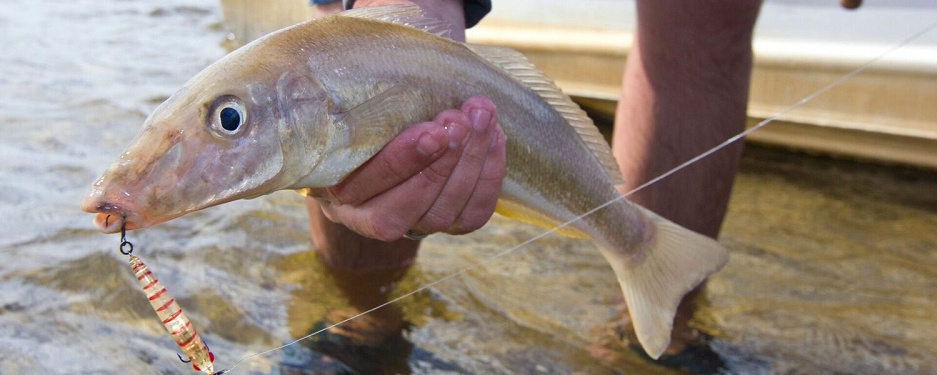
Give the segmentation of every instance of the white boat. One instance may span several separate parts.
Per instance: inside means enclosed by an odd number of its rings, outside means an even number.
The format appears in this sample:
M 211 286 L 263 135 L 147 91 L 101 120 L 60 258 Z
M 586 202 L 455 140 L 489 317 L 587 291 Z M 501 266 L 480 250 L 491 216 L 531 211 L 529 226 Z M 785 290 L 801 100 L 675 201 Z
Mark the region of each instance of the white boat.
M 835 155 L 885 162 L 937 168 L 937 30 L 931 30 L 910 43 L 892 51 L 862 72 L 750 136 L 749 141 Z M 755 57 L 749 103 L 749 124 L 755 124 L 804 99 L 820 88 L 835 81 L 937 22 L 937 2 L 930 0 L 867 1 L 857 10 L 846 10 L 833 0 L 767 0 L 763 6 L 756 27 L 754 45 Z M 518 49 L 556 81 L 565 91 L 591 110 L 612 116 L 618 98 L 624 62 L 630 48 L 635 24 L 635 1 L 609 0 L 496 0 L 493 12 L 467 35 L 470 42 L 506 46 Z
M 901 48 L 895 49 L 863 71 L 748 137 L 748 141 L 819 153 L 937 169 L 937 30 L 931 30 Z M 937 21 L 937 0 L 866 0 L 858 10 L 846 10 L 835 0 L 766 0 L 756 26 L 754 45 L 755 56 L 749 103 L 749 123 L 753 125 L 776 114 L 904 42 Z M 522 52 L 569 94 L 596 116 L 613 117 L 624 66 L 631 44 L 635 22 L 634 0 L 494 0 L 494 10 L 467 34 L 470 42 L 511 47 Z M 318 15 L 306 0 L 283 0 L 259 3 L 249 0 L 222 0 L 226 26 L 240 40 L 249 40 L 279 28 Z

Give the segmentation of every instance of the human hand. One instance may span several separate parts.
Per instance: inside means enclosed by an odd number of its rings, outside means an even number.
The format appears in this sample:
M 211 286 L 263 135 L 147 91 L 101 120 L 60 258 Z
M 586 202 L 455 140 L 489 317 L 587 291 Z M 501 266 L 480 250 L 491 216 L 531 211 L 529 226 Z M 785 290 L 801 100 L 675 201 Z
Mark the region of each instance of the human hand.
M 409 233 L 429 234 L 439 232 L 462 234 L 476 230 L 485 224 L 494 212 L 505 170 L 505 135 L 496 120 L 495 104 L 485 97 L 476 96 L 464 101 L 461 110 L 445 110 L 432 121 L 413 125 L 397 136 L 372 158 L 337 185 L 321 189 L 313 189 L 312 194 L 319 202 L 323 212 L 328 219 L 341 224 L 364 236 L 384 241 L 394 241 Z

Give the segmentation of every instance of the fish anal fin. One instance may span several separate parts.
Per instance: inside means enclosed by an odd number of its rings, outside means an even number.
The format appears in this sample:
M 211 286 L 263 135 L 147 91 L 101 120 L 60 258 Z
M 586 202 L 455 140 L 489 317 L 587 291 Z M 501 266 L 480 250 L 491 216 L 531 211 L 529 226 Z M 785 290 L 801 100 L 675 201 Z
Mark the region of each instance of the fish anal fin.
M 532 209 L 517 203 L 502 199 L 499 199 L 496 206 L 496 212 L 501 215 L 509 218 L 548 229 L 553 229 L 562 224 L 562 222 L 545 216 Z M 555 233 L 562 235 L 566 237 L 575 238 L 588 239 L 587 235 L 576 228 L 568 225 L 555 231 Z
M 429 15 L 419 6 L 411 5 L 386 5 L 388 6 L 365 7 L 347 10 L 338 14 L 341 16 L 360 18 L 392 23 L 400 25 L 407 26 L 445 38 L 449 38 L 451 31 L 451 26 L 447 23 Z
M 683 297 L 711 274 L 723 267 L 728 259 L 728 252 L 715 240 L 684 228 L 649 211 L 644 211 L 650 217 L 654 228 L 654 238 L 644 252 L 637 258 L 629 258 L 623 253 L 602 249 L 603 253 L 614 269 L 625 298 L 638 340 L 648 355 L 657 360 L 669 346 L 676 310 Z
M 622 184 L 623 180 L 618 164 L 611 152 L 610 148 L 604 137 L 584 111 L 574 102 L 548 77 L 533 65 L 524 55 L 517 51 L 509 48 L 471 44 L 464 45 L 486 60 L 509 74 L 515 79 L 531 89 L 547 102 L 567 120 L 603 167 L 614 185 Z

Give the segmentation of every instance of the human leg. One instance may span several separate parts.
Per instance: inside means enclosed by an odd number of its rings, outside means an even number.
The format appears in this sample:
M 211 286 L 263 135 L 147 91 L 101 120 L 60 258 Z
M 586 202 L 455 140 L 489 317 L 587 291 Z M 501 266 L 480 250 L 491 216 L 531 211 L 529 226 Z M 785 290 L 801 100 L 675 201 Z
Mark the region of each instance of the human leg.
M 704 6 L 694 7 L 692 3 L 676 0 L 637 1 L 638 27 L 634 45 L 629 56 L 623 80 L 623 90 L 618 104 L 612 146 L 625 180 L 624 192 L 630 191 L 742 131 L 745 125 L 752 57 L 751 46 L 752 31 L 761 2 L 750 0 L 729 0 L 706 2 Z M 677 173 L 629 196 L 630 199 L 687 228 L 715 238 L 718 234 L 727 206 L 737 165 L 743 146 L 739 141 Z M 677 313 L 669 354 L 679 352 L 697 333 L 688 326 L 694 299 L 701 293 L 699 288 L 686 296 Z
M 616 116 L 613 147 L 626 181 L 625 191 L 638 186 L 744 130 L 751 68 L 751 34 L 761 1 L 743 0 L 714 1 L 696 9 L 684 1 L 638 1 L 638 29 L 634 46 L 629 57 L 623 81 L 623 89 Z M 742 145 L 736 143 L 666 179 L 633 194 L 628 198 L 698 233 L 716 237 L 724 215 Z

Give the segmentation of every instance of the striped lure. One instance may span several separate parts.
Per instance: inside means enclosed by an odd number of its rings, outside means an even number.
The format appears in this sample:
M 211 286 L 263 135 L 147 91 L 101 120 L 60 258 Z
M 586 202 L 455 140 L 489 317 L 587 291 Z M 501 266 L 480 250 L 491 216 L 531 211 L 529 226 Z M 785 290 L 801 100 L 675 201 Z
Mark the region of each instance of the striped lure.
M 214 357 L 207 346 L 199 336 L 192 324 L 172 297 L 148 268 L 141 259 L 133 255 L 129 255 L 129 263 L 146 296 L 172 338 L 189 360 L 183 360 L 181 354 L 179 359 L 191 364 L 196 371 L 217 375 L 225 372 L 214 373 L 214 367 L 213 363 Z

